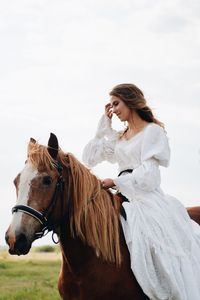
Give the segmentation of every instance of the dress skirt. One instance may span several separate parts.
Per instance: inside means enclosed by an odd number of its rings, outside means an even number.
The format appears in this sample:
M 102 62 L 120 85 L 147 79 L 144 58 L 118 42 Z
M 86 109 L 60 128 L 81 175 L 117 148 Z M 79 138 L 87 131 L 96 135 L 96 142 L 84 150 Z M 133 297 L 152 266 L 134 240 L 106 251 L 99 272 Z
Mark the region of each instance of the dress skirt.
M 138 282 L 147 296 L 153 300 L 200 300 L 200 225 L 191 220 L 184 206 L 176 199 L 163 193 L 160 189 L 155 190 L 157 191 L 140 194 L 140 199 L 133 201 L 122 203 L 126 213 L 126 220 L 121 216 L 121 222 L 126 242 L 130 253 L 131 263 L 131 268 Z

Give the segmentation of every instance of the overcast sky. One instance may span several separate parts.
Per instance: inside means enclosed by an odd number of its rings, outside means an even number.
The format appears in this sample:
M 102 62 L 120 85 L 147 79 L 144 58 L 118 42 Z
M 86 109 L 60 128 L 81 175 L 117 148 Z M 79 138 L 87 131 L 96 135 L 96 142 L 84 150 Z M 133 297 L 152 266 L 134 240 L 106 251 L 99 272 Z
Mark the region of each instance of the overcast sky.
M 33 137 L 43 144 L 47 143 L 50 131 L 58 136 L 61 148 L 74 154 L 80 159 L 84 145 L 93 137 L 98 120 L 103 112 L 105 103 L 109 101 L 108 93 L 114 85 L 126 82 L 134 83 L 142 89 L 157 117 L 165 123 L 172 151 L 170 168 L 162 170 L 162 187 L 165 192 L 175 196 L 186 206 L 200 205 L 200 6 L 200 0 L 129 0 L 18 0 L 0 1 L 0 119 L 1 141 L 0 162 L 1 166 L 0 181 L 0 245 L 4 245 L 4 233 L 11 220 L 11 208 L 15 203 L 15 190 L 12 182 L 17 173 L 23 168 L 29 138 Z M 104 163 L 93 170 L 100 177 L 116 177 L 118 167 Z M 114 119 L 113 126 L 118 129 L 124 126 Z M 36 243 L 44 243 L 51 241 L 49 237 Z

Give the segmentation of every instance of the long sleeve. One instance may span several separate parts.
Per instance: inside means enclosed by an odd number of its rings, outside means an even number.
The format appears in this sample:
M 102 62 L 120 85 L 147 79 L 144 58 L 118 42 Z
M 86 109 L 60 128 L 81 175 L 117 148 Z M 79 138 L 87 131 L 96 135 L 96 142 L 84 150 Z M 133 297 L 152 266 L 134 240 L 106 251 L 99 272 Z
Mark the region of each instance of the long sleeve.
M 141 163 L 131 174 L 127 174 L 114 179 L 114 182 L 119 191 L 123 194 L 128 198 L 132 198 L 136 195 L 138 190 L 141 191 L 151 192 L 160 186 L 161 179 L 160 174 L 159 165 L 167 167 L 169 162 L 170 155 L 170 151 L 167 137 L 163 129 L 159 126 L 154 124 L 149 124 L 145 131 L 141 147 Z
M 95 137 L 91 140 L 89 142 L 84 148 L 82 157 L 83 161 L 87 166 L 92 167 L 93 167 L 99 163 L 106 160 L 112 163 L 116 162 L 114 151 L 116 142 L 118 135 L 117 131 L 113 130 L 111 126 L 111 120 L 105 115 L 103 115 L 99 121 Z

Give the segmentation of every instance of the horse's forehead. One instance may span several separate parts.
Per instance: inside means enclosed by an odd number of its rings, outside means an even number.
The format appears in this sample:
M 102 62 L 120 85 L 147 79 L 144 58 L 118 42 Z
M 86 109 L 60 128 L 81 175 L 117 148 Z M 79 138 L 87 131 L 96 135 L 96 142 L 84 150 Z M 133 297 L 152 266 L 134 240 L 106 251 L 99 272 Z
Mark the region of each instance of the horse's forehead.
M 38 171 L 31 163 L 27 162 L 22 171 L 20 177 L 20 183 L 22 184 L 26 182 L 30 182 L 38 173 Z

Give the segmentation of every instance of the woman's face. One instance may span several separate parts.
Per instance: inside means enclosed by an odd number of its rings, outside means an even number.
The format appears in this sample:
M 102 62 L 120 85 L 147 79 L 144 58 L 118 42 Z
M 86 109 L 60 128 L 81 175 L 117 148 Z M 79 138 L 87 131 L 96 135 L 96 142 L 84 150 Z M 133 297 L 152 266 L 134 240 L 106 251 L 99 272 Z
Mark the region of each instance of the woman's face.
M 113 113 L 115 113 L 120 120 L 123 121 L 128 121 L 130 118 L 131 114 L 131 110 L 129 108 L 120 98 L 115 96 L 111 96 L 110 102 L 112 106 Z

